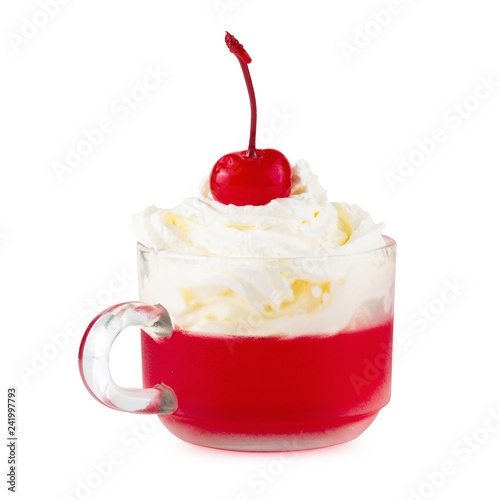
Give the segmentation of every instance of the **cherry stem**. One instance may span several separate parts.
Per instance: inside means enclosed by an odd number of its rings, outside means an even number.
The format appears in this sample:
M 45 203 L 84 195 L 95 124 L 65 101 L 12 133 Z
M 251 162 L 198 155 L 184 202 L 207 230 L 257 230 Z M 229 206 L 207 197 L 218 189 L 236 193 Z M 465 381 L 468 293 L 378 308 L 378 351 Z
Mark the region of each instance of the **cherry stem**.
M 238 58 L 243 72 L 249 95 L 250 100 L 251 114 L 251 121 L 249 143 L 248 149 L 245 157 L 254 158 L 260 157 L 259 156 L 256 150 L 256 136 L 257 114 L 256 100 L 253 86 L 248 66 L 242 59 Z
M 245 156 L 248 158 L 258 158 L 259 156 L 256 149 L 256 135 L 257 115 L 257 111 L 255 94 L 248 66 L 251 61 L 251 58 L 243 47 L 235 37 L 226 32 L 225 41 L 230 51 L 237 57 L 242 69 L 250 100 L 251 114 L 251 121 L 249 143 L 248 149 Z

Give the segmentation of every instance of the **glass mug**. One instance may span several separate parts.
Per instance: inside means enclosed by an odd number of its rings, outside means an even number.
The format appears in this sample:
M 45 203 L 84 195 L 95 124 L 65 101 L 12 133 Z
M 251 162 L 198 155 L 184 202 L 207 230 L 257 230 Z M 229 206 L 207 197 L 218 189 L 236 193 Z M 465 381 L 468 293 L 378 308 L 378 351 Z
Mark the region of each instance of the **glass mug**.
M 121 303 L 104 310 L 90 324 L 83 337 L 79 353 L 79 367 L 85 386 L 98 401 L 111 408 L 134 413 L 157 414 L 165 427 L 182 440 L 199 445 L 230 450 L 269 451 L 308 449 L 344 443 L 357 437 L 372 423 L 381 408 L 389 402 L 391 389 L 392 339 L 396 247 L 394 240 L 384 236 L 385 246 L 370 251 L 325 257 L 257 258 L 180 255 L 166 251 L 156 251 L 138 244 L 138 265 L 140 302 Z M 141 330 L 143 388 L 122 388 L 114 383 L 109 370 L 108 358 L 113 341 L 120 332 L 130 326 L 139 326 Z

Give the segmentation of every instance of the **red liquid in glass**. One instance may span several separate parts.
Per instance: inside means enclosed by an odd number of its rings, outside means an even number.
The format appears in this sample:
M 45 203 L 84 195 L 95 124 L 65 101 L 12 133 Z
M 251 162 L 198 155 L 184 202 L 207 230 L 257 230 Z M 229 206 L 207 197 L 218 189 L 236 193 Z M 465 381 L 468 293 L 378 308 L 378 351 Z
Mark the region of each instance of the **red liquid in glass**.
M 179 406 L 173 415 L 160 415 L 160 419 L 170 431 L 185 441 L 218 448 L 263 450 L 287 447 L 294 449 L 317 447 L 345 442 L 355 438 L 367 428 L 390 398 L 392 337 L 392 321 L 369 329 L 329 335 L 308 335 L 296 337 L 256 337 L 216 336 L 175 330 L 170 339 L 154 340 L 142 332 L 143 379 L 145 388 L 163 382 L 176 392 Z

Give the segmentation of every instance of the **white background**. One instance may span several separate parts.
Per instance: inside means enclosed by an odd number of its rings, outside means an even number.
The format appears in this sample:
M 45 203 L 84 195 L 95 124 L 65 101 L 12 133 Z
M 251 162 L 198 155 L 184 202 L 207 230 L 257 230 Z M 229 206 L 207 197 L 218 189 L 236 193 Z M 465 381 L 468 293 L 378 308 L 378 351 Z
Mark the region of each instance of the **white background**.
M 0 252 L 2 321 L 3 388 L 13 384 L 18 389 L 18 499 L 114 498 L 242 499 L 438 499 L 499 498 L 500 426 L 491 416 L 500 412 L 498 298 L 498 187 L 500 115 L 499 8 L 495 0 L 307 1 L 221 0 L 218 10 L 211 0 L 167 1 L 71 0 L 53 7 L 50 20 L 35 0 L 2 1 L 0 16 L 1 42 Z M 193 194 L 220 155 L 245 147 L 249 122 L 249 107 L 240 67 L 223 42 L 226 28 L 243 43 L 254 60 L 250 67 L 258 99 L 260 146 L 281 149 L 291 161 L 305 157 L 333 200 L 361 204 L 399 242 L 392 400 L 369 429 L 353 443 L 289 455 L 227 452 L 188 445 L 169 434 L 155 418 L 115 412 L 95 402 L 83 387 L 77 368 L 77 353 L 82 332 L 94 314 L 88 304 L 95 300 L 98 310 L 117 302 L 136 299 L 135 244 L 129 217 L 152 203 L 166 208 Z M 121 385 L 140 386 L 139 332 L 127 330 L 117 342 L 112 353 L 112 372 Z M 53 168 L 104 119 L 112 120 L 113 130 L 79 164 L 59 177 Z M 418 165 L 391 190 L 386 175 L 412 154 Z M 149 68 L 169 73 L 156 88 L 145 93 L 138 89 Z M 123 93 L 143 98 L 132 111 L 118 107 Z M 111 458 L 121 457 L 111 471 L 97 473 L 95 465 Z M 120 292 L 107 290 L 114 273 L 125 275 Z M 418 139 L 429 145 L 427 157 L 415 152 Z M 436 127 L 442 129 L 440 145 L 428 143 Z M 481 79 L 492 81 L 489 93 L 481 84 Z M 278 113 L 289 115 L 285 121 L 272 120 Z M 439 474 L 445 461 L 452 474 Z M 6 447 L 0 456 L 7 469 Z

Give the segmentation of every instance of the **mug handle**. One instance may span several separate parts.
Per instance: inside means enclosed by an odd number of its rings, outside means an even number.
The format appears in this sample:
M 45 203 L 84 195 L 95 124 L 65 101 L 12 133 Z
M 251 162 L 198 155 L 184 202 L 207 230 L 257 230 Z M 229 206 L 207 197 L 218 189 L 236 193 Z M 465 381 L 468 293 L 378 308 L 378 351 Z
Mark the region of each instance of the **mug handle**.
M 113 409 L 140 414 L 172 414 L 177 408 L 177 397 L 171 388 L 161 383 L 151 388 L 138 389 L 124 388 L 117 385 L 112 379 L 109 368 L 109 353 L 113 342 L 120 332 L 130 326 L 138 326 L 154 339 L 171 337 L 173 330 L 171 319 L 166 309 L 158 304 L 153 306 L 140 302 L 127 302 L 112 306 L 95 317 L 86 330 L 81 343 L 79 353 L 79 367 L 81 376 L 86 387 L 93 397 L 103 404 Z

